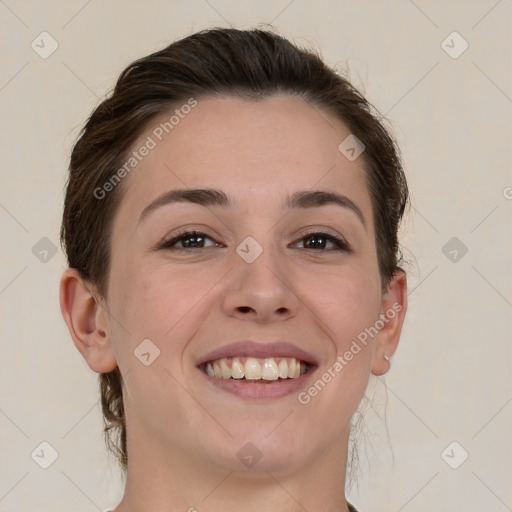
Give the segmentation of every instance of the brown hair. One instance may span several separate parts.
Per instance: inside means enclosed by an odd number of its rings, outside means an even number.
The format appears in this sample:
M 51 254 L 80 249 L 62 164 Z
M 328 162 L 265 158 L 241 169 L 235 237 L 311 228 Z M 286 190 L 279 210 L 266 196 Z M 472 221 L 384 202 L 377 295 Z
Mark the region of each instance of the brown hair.
M 61 231 L 61 242 L 70 267 L 78 270 L 82 278 L 92 284 L 102 299 L 107 296 L 112 221 L 123 194 L 123 182 L 99 199 L 95 191 L 102 187 L 122 166 L 133 145 L 152 119 L 189 99 L 215 95 L 227 95 L 256 100 L 278 93 L 293 94 L 340 119 L 366 147 L 361 156 L 365 165 L 367 182 L 372 201 L 378 261 L 383 291 L 400 267 L 398 229 L 408 198 L 408 190 L 397 147 L 372 105 L 354 88 L 348 80 L 326 65 L 315 51 L 298 47 L 286 39 L 268 30 L 244 30 L 217 28 L 198 32 L 130 64 L 121 74 L 112 93 L 94 110 L 80 133 L 71 155 Z M 120 370 L 116 369 L 99 375 L 106 444 L 117 457 L 122 469 L 127 470 L 126 430 Z

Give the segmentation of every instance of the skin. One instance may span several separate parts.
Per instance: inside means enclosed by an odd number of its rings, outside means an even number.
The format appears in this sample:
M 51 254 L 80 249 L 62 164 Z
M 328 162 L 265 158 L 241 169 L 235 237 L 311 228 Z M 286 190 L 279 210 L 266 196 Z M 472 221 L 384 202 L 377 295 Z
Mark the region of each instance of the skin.
M 218 511 L 271 509 L 286 511 L 347 511 L 344 489 L 350 420 L 364 394 L 370 374 L 383 375 L 390 368 L 384 354 L 391 357 L 396 350 L 406 310 L 406 277 L 398 272 L 383 296 L 378 268 L 372 208 L 361 157 L 349 162 L 337 147 L 350 133 L 340 121 L 295 97 L 282 95 L 254 102 L 232 97 L 198 99 L 198 104 L 140 163 L 123 182 L 124 196 L 113 222 L 111 263 L 107 297 L 99 299 L 91 283 L 84 283 L 74 269 L 67 269 L 61 280 L 61 309 L 77 348 L 94 372 L 109 372 L 118 365 L 124 377 L 124 399 L 128 428 L 128 469 L 125 494 L 116 512 L 169 511 Z M 274 400 L 244 399 L 213 387 L 196 367 L 197 360 L 212 350 L 238 340 L 272 341 L 282 338 L 315 355 L 320 365 L 303 389 L 310 387 L 349 347 L 357 336 L 396 304 L 402 308 L 356 356 L 306 405 L 299 404 L 296 393 Z M 138 222 L 142 210 L 162 193 L 175 188 L 220 188 L 237 202 L 233 208 L 179 202 L 160 207 Z M 344 194 L 361 209 L 366 227 L 349 208 L 332 205 L 287 211 L 285 198 L 297 191 L 316 189 Z M 208 235 L 203 248 L 185 250 L 154 249 L 161 240 L 173 237 L 180 227 L 192 227 Z M 344 237 L 354 253 L 339 250 L 331 243 L 313 249 L 304 236 L 304 228 Z M 149 338 L 161 350 L 160 356 L 147 367 L 132 354 L 141 341 Z M 253 263 L 246 263 L 235 249 L 249 235 L 264 249 Z M 236 454 L 249 441 L 263 456 L 253 467 L 245 467 Z M 138 141 L 142 142 L 167 114 L 153 123 Z

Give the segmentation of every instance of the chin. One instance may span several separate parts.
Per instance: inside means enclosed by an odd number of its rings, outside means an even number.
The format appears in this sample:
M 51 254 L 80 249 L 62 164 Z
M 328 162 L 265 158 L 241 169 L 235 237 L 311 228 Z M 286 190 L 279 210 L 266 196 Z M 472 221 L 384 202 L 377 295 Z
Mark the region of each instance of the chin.
M 308 439 L 304 439 L 294 431 L 277 426 L 279 422 L 273 421 L 262 428 L 261 424 L 252 428 L 230 430 L 233 434 L 233 438 L 225 436 L 222 442 L 218 444 L 216 449 L 211 454 L 211 444 L 209 457 L 212 463 L 221 466 L 224 470 L 251 475 L 256 475 L 267 472 L 274 472 L 291 471 L 305 463 L 309 455 L 313 456 L 316 451 L 313 446 L 308 446 Z

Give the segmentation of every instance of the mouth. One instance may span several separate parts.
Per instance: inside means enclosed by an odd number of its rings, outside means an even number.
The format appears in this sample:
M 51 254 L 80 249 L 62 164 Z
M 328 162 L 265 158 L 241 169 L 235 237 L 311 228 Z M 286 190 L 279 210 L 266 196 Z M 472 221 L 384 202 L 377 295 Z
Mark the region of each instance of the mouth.
M 285 342 L 262 343 L 249 341 L 242 341 L 222 347 L 213 351 L 198 361 L 197 367 L 205 377 L 210 385 L 243 398 L 278 398 L 295 392 L 304 385 L 318 366 L 317 360 L 310 354 L 292 344 Z
M 246 381 L 265 383 L 280 381 L 288 379 L 296 379 L 310 371 L 312 367 L 309 363 L 297 359 L 293 357 L 287 358 L 283 357 L 279 358 L 233 357 L 226 357 L 203 363 L 200 367 L 207 375 L 216 379 Z

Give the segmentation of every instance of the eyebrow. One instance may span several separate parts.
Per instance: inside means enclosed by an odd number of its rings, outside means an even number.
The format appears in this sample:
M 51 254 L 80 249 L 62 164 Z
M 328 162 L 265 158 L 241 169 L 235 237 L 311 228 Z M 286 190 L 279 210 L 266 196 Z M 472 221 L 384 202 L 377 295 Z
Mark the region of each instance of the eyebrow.
M 139 223 L 151 213 L 161 207 L 172 203 L 183 202 L 198 204 L 205 207 L 216 207 L 231 208 L 235 205 L 235 201 L 227 196 L 223 191 L 216 189 L 208 188 L 206 189 L 177 189 L 166 192 L 159 196 L 147 206 L 142 211 L 139 218 Z M 356 215 L 366 229 L 366 222 L 361 210 L 352 200 L 345 196 L 337 193 L 318 190 L 306 190 L 293 193 L 288 199 L 286 205 L 288 209 L 296 208 L 305 209 L 330 205 L 337 205 L 352 210 Z

